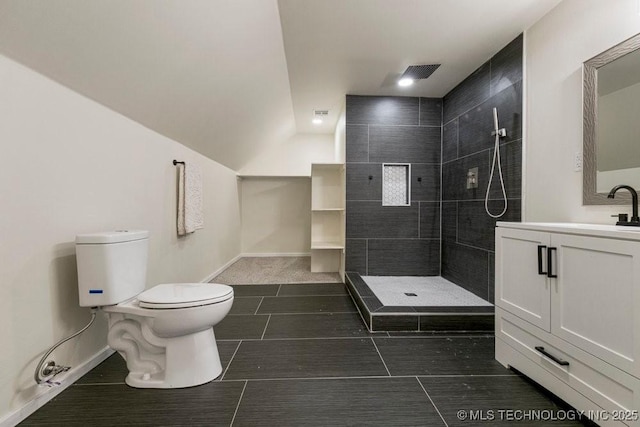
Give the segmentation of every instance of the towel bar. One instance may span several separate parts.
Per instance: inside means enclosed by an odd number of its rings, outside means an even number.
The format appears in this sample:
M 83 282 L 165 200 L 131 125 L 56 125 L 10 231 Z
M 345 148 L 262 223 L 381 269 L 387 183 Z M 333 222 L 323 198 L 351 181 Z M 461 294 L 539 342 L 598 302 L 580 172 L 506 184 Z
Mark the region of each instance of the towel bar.
M 178 164 L 183 164 L 184 166 L 185 162 L 181 161 L 173 160 L 173 164 L 174 166 Z

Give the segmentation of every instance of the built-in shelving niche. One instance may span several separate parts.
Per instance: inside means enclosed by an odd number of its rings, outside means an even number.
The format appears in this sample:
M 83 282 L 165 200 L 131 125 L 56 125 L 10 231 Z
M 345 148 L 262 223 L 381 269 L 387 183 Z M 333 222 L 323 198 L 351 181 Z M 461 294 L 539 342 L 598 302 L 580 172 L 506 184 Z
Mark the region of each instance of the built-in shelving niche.
M 411 206 L 410 196 L 411 192 L 411 165 L 398 163 L 384 163 L 382 166 L 382 202 L 383 206 Z
M 344 281 L 345 243 L 345 166 L 341 163 L 312 164 L 311 181 L 312 204 L 311 245 L 311 272 L 338 272 Z

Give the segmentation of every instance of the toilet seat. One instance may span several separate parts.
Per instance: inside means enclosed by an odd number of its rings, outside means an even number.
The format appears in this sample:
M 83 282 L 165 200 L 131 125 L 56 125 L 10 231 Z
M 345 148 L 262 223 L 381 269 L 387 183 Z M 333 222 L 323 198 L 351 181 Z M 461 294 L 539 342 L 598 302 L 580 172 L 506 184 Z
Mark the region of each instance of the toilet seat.
M 233 288 L 226 285 L 207 283 L 180 283 L 176 284 L 161 284 L 147 290 L 138 295 L 139 306 L 142 308 L 159 309 L 173 309 L 194 307 L 219 303 L 233 298 Z

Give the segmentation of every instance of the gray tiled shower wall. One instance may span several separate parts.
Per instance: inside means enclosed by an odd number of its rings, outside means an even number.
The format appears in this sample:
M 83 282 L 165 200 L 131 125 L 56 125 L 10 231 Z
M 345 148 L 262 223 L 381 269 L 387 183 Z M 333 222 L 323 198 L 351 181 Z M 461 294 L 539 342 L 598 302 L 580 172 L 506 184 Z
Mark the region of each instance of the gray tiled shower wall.
M 501 127 L 506 128 L 508 137 L 501 139 L 501 156 L 509 208 L 500 221 L 520 221 L 522 133 L 522 36 L 520 35 L 442 98 L 347 96 L 346 120 L 347 206 L 347 271 L 356 271 L 363 275 L 441 275 L 484 298 L 493 301 L 494 232 L 495 221 L 484 212 L 484 199 L 491 167 L 494 140 L 491 134 L 493 127 L 492 108 L 497 107 Z M 381 166 L 383 162 L 411 163 L 412 204 L 408 207 L 381 207 Z M 489 205 L 494 213 L 502 210 L 501 191 L 495 175 L 491 188 Z M 471 190 L 466 189 L 467 170 L 478 166 L 479 187 Z
M 444 97 L 443 108 L 442 207 L 442 256 L 441 275 L 492 303 L 494 296 L 494 232 L 496 220 L 486 215 L 484 201 L 494 152 L 493 121 L 492 108 L 497 108 L 500 128 L 506 128 L 507 137 L 500 140 L 500 155 L 509 208 L 500 221 L 521 221 L 522 129 L 522 59 L 523 39 L 521 34 Z M 489 208 L 494 213 L 499 213 L 503 208 L 502 193 L 496 169 L 491 186 Z M 477 189 L 466 190 L 466 176 L 469 168 L 478 167 L 479 184 Z
M 442 98 L 347 96 L 346 109 L 346 175 L 347 179 L 346 200 L 346 265 L 348 271 L 356 271 L 363 275 L 440 275 L 440 201 Z M 382 163 L 411 163 L 411 206 L 382 206 Z

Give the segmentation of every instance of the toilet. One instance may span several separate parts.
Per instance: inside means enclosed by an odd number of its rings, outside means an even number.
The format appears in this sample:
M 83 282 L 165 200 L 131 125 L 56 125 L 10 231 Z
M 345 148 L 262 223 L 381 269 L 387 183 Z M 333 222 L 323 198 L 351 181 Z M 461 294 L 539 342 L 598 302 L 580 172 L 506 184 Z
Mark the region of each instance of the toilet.
M 149 232 L 140 230 L 122 230 L 78 235 L 76 240 L 79 298 L 81 306 L 98 307 L 107 314 L 109 330 L 107 340 L 110 347 L 119 352 L 126 361 L 129 372 L 125 380 L 128 385 L 137 388 L 184 388 L 206 383 L 221 375 L 222 369 L 213 328 L 228 314 L 234 299 L 233 289 L 226 285 L 206 283 L 179 283 L 161 284 L 145 290 Z

